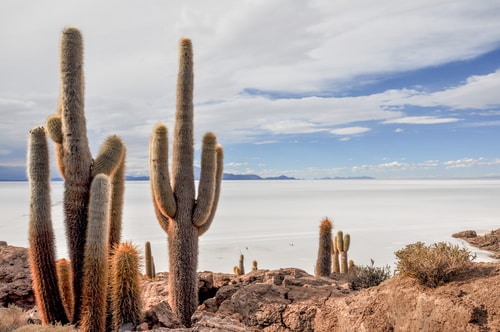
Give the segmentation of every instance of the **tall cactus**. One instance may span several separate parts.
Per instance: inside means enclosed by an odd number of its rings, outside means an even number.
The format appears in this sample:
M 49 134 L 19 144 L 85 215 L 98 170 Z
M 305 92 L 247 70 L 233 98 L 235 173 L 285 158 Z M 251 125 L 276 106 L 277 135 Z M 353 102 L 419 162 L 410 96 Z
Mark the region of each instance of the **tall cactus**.
M 64 180 L 64 208 L 66 232 L 73 275 L 74 311 L 72 315 L 73 323 L 79 324 L 82 298 L 84 256 L 88 223 L 88 216 L 91 181 L 98 174 L 103 173 L 110 177 L 113 185 L 112 219 L 112 225 L 109 229 L 112 245 L 119 242 L 121 224 L 120 220 L 123 196 L 125 149 L 123 142 L 116 136 L 108 137 L 94 161 L 91 155 L 87 137 L 86 122 L 84 112 L 83 39 L 80 31 L 74 27 L 68 27 L 63 30 L 61 41 L 60 58 L 60 66 L 61 84 L 57 113 L 47 119 L 46 126 L 50 136 L 55 141 L 55 152 L 58 168 Z
M 325 218 L 320 225 L 320 231 L 318 253 L 315 271 L 316 276 L 328 276 L 331 274 L 332 260 L 332 224 L 328 218 Z
M 348 259 L 347 252 L 349 248 L 350 244 L 350 236 L 351 235 L 347 234 L 344 235 L 342 231 L 337 232 L 336 241 L 336 246 L 338 251 L 340 255 L 340 273 L 348 273 Z
M 28 175 L 30 182 L 30 197 L 31 195 L 29 226 L 29 254 L 30 268 L 32 273 L 34 294 L 43 324 L 49 324 L 59 322 L 64 324 L 68 321 L 59 290 L 55 260 L 55 241 L 51 217 L 50 190 L 50 175 L 48 146 L 44 128 L 36 127 L 30 131 L 28 143 Z
M 162 124 L 157 125 L 153 131 L 150 142 L 150 178 L 154 207 L 159 223 L 168 235 L 169 259 L 169 303 L 173 310 L 184 325 L 190 327 L 191 317 L 198 304 L 197 277 L 196 273 L 198 258 L 198 237 L 206 231 L 213 220 L 219 197 L 223 164 L 223 147 L 217 144 L 215 134 L 208 132 L 203 138 L 201 158 L 201 171 L 197 197 L 195 197 L 193 131 L 193 57 L 191 40 L 185 38 L 180 41 L 178 78 L 177 85 L 176 118 L 174 133 L 172 168 L 172 182 L 168 169 L 168 139 L 167 128 Z

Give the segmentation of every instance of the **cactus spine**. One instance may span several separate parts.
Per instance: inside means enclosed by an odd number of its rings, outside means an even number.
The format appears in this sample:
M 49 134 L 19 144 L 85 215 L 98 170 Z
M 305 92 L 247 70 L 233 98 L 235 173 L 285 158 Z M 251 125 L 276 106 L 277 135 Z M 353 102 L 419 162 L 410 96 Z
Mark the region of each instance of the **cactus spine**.
M 168 141 L 167 128 L 162 124 L 155 126 L 150 141 L 150 181 L 152 190 L 154 207 L 159 223 L 168 235 L 170 273 L 169 284 L 169 303 L 176 315 L 185 326 L 191 326 L 191 317 L 198 304 L 197 274 L 198 236 L 204 233 L 212 222 L 217 205 L 222 177 L 223 151 L 221 146 L 217 144 L 215 135 L 209 132 L 203 137 L 201 160 L 201 171 L 198 189 L 198 195 L 195 200 L 193 129 L 193 64 L 192 45 L 189 39 L 183 38 L 179 43 L 179 66 L 177 86 L 176 117 L 174 133 L 172 164 L 172 182 L 168 169 Z
M 65 324 L 69 321 L 65 312 L 59 289 L 55 261 L 55 242 L 51 219 L 49 154 L 47 141 L 44 129 L 40 126 L 30 130 L 28 152 L 28 174 L 30 182 L 30 198 L 29 241 L 30 245 L 29 252 L 30 265 L 33 281 L 34 294 L 43 324 L 50 324 L 58 322 Z
M 70 321 L 73 310 L 74 302 L 73 296 L 72 277 L 71 264 L 66 258 L 62 258 L 56 261 L 56 265 L 58 280 L 58 284 L 62 300 L 65 310 L 67 316 Z
M 332 256 L 332 224 L 328 218 L 325 218 L 320 225 L 320 233 L 319 240 L 318 255 L 316 264 L 315 271 L 316 276 L 328 276 L 331 274 Z
M 118 246 L 113 255 L 111 273 L 111 295 L 112 301 L 113 323 L 114 331 L 118 331 L 123 324 L 127 323 L 131 323 L 135 326 L 140 323 L 141 316 L 140 295 L 139 264 L 139 255 L 136 248 L 131 243 L 123 243 Z
M 343 235 L 343 231 L 339 231 L 337 234 L 336 238 L 336 243 L 337 249 L 340 254 L 340 273 L 348 273 L 348 261 L 347 252 L 349 248 L 350 244 L 350 235 L 348 234 Z

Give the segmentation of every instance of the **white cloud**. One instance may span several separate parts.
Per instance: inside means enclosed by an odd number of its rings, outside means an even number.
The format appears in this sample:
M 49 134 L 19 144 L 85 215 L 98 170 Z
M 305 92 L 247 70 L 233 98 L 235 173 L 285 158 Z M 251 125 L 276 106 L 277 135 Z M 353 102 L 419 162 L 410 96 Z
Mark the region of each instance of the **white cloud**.
M 145 3 L 128 0 L 57 2 L 51 7 L 35 1 L 0 2 L 0 38 L 2 45 L 0 57 L 0 111 L 6 115 L 0 126 L 0 149 L 25 149 L 26 132 L 34 125 L 42 124 L 55 109 L 59 87 L 58 68 L 58 44 L 62 28 L 71 23 L 81 28 L 85 44 L 86 114 L 92 151 L 97 151 L 99 144 L 108 135 L 116 133 L 123 137 L 127 145 L 129 170 L 147 169 L 147 143 L 153 126 L 160 121 L 173 128 L 178 39 L 183 36 L 192 37 L 195 57 L 195 140 L 200 143 L 202 134 L 209 130 L 214 131 L 221 143 L 271 143 L 277 140 L 266 135 L 308 134 L 332 132 L 345 140 L 356 133 L 356 123 L 364 122 L 428 124 L 458 122 L 459 116 L 428 114 L 409 116 L 404 112 L 407 106 L 451 108 L 459 110 L 474 108 L 488 111 L 500 105 L 500 70 L 486 75 L 472 76 L 464 83 L 429 94 L 423 89 L 395 89 L 369 95 L 342 97 L 341 92 L 363 80 L 376 80 L 378 74 L 396 73 L 473 58 L 497 47 L 500 40 L 500 4 L 471 2 L 467 0 L 373 1 L 241 1 L 219 0 L 215 2 L 197 1 L 171 2 L 152 0 Z M 241 94 L 246 88 L 292 94 L 294 98 L 272 99 Z M 302 93 L 309 97 L 295 98 Z
M 382 123 L 389 124 L 420 124 L 418 125 L 427 124 L 435 124 L 450 123 L 460 121 L 460 119 L 456 118 L 441 118 L 433 116 L 412 116 L 408 117 L 404 117 L 396 119 L 387 120 Z
M 344 128 L 340 128 L 331 130 L 330 133 L 334 134 L 335 135 L 353 135 L 365 133 L 371 130 L 370 128 L 364 127 L 346 127 Z

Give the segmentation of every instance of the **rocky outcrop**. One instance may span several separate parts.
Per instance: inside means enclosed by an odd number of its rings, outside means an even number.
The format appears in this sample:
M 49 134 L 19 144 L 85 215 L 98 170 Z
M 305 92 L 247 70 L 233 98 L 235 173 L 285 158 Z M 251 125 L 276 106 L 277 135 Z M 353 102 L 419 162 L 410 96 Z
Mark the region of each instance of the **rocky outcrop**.
M 208 272 L 198 272 L 200 305 L 193 316 L 193 326 L 185 329 L 172 312 L 168 302 L 168 273 L 158 273 L 154 280 L 143 280 L 142 298 L 145 317 L 144 323 L 139 326 L 139 330 L 172 331 L 231 331 L 370 331 L 500 331 L 500 263 L 474 263 L 472 269 L 458 279 L 445 285 L 432 289 L 420 285 L 413 279 L 396 276 L 375 287 L 354 291 L 344 275 L 333 274 L 329 277 L 315 277 L 297 268 L 287 268 L 276 270 L 257 270 L 241 276 Z M 34 303 L 27 258 L 27 249 L 0 245 L 0 299 L 2 305 L 15 304 L 27 309 L 33 307 Z
M 473 246 L 484 250 L 492 252 L 491 257 L 496 259 L 500 259 L 500 229 L 497 229 L 483 235 L 479 235 L 473 230 L 468 230 L 453 234 L 453 237 L 462 239 L 466 241 Z
M 35 301 L 32 288 L 32 284 L 29 267 L 28 258 L 28 250 L 25 248 L 6 245 L 8 244 L 4 241 L 0 241 L 4 243 L 0 247 L 0 306 L 5 307 L 12 304 L 25 309 L 30 309 L 35 305 Z
M 419 285 L 416 280 L 396 276 L 378 286 L 358 291 L 351 290 L 347 281 L 340 275 L 334 275 L 330 278 L 314 277 L 299 269 L 290 268 L 271 271 L 261 270 L 242 276 L 204 272 L 199 274 L 201 285 L 216 292 L 214 296 L 204 300 L 193 317 L 194 323 L 192 329 L 181 329 L 166 303 L 165 292 L 168 275 L 162 273 L 159 279 L 146 285 L 144 296 L 148 298 L 149 304 L 148 310 L 165 318 L 164 325 L 176 331 L 400 331 L 500 331 L 500 266 L 494 263 L 477 263 L 468 275 L 463 275 L 462 279 L 434 289 Z M 161 290 L 162 294 L 156 294 L 152 289 Z

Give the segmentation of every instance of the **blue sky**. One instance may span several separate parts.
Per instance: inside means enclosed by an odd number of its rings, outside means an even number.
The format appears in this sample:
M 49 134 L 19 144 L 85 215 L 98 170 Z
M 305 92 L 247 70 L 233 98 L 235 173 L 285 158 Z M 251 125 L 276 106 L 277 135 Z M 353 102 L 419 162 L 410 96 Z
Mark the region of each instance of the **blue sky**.
M 325 177 L 371 176 L 379 178 L 424 177 L 475 177 L 500 176 L 500 0 L 473 2 L 468 0 L 376 1 L 187 1 L 176 3 L 161 1 L 51 1 L 49 5 L 35 1 L 18 0 L 0 2 L 0 111 L 4 120 L 0 123 L 0 167 L 24 167 L 26 162 L 26 137 L 30 128 L 43 123 L 56 108 L 58 91 L 58 46 L 61 30 L 68 25 L 77 25 L 83 33 L 85 45 L 86 111 L 89 138 L 94 155 L 107 135 L 120 134 L 127 146 L 127 174 L 148 175 L 148 139 L 154 125 L 160 121 L 173 128 L 178 40 L 184 36 L 192 39 L 195 59 L 195 134 L 197 143 L 206 131 L 213 131 L 225 148 L 225 173 L 250 173 L 266 176 L 284 175 L 310 179 Z

